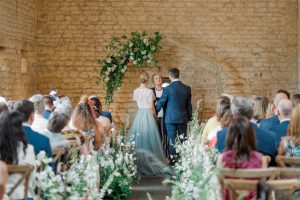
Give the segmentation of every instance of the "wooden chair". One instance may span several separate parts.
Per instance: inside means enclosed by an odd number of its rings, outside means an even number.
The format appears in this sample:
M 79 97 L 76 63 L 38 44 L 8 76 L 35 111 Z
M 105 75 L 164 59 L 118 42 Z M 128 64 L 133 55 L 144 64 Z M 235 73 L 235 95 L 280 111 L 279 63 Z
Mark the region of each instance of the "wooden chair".
M 240 193 L 243 193 L 256 190 L 257 181 L 260 180 L 272 180 L 279 176 L 280 174 L 280 170 L 276 168 L 270 168 L 248 169 L 236 169 L 224 168 L 220 171 L 219 180 L 222 191 L 225 191 L 225 188 L 227 188 L 226 183 L 228 186 L 228 180 L 237 180 L 237 182 L 233 182 L 232 184 L 236 184 L 236 185 L 230 185 L 230 194 L 232 198 L 230 199 L 237 199 Z M 253 179 L 251 180 L 244 180 L 246 179 Z M 235 183 L 239 183 L 240 181 L 240 185 Z
M 272 180 L 279 176 L 280 174 L 280 170 L 276 168 L 267 168 L 249 169 L 239 169 L 223 168 L 220 173 L 219 179 L 222 181 L 223 180 L 227 178 L 246 179 L 262 179 Z
M 289 167 L 295 165 L 299 165 L 300 167 L 300 157 L 294 157 L 280 156 L 276 156 L 276 160 L 275 158 L 277 164 L 278 164 L 279 167 Z
M 280 174 L 278 178 L 283 179 L 291 179 L 298 178 L 299 180 L 300 176 L 300 168 L 277 168 L 280 170 Z
M 52 149 L 53 157 L 53 161 L 55 164 L 59 164 L 57 163 L 61 162 L 62 155 L 65 154 L 65 148 L 54 148 L 55 149 Z
M 224 181 L 224 186 L 229 189 L 230 197 L 231 199 L 235 200 L 239 198 L 241 196 L 247 195 L 251 191 L 256 191 L 257 189 L 257 199 L 271 200 L 273 197 L 271 192 L 275 192 L 276 198 L 277 199 L 288 199 L 288 198 L 293 196 L 293 192 L 298 188 L 300 187 L 300 180 L 296 179 L 278 180 L 261 181 L 257 180 L 233 179 L 227 179 L 225 180 Z
M 8 174 L 10 175 L 13 174 L 20 174 L 21 176 L 17 181 L 13 187 L 8 191 L 7 195 L 10 196 L 20 184 L 24 181 L 24 199 L 27 199 L 28 193 L 29 181 L 30 175 L 34 168 L 33 166 L 27 165 L 7 165 Z
M 0 199 L 3 199 L 3 197 L 5 193 L 5 188 L 7 180 L 8 174 L 7 169 L 7 165 L 2 161 L 0 161 Z

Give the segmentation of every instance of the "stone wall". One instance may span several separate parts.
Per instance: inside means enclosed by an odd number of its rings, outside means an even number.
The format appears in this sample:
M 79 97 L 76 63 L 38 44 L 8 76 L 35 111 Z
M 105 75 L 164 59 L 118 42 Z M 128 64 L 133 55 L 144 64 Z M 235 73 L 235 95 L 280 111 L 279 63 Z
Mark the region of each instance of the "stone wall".
M 156 0 L 128 0 L 124 1 L 108 0 L 51 0 L 37 0 L 36 4 L 37 8 L 37 60 L 36 92 L 48 93 L 50 88 L 55 87 L 59 89 L 59 95 L 69 95 L 75 103 L 82 94 L 97 94 L 103 99 L 105 92 L 103 86 L 96 86 L 96 79 L 99 66 L 96 61 L 106 56 L 105 46 L 109 43 L 113 35 L 117 36 L 135 31 L 145 31 L 151 33 L 158 30 L 167 37 L 162 42 L 163 49 L 158 57 L 159 61 L 159 69 L 145 68 L 151 74 L 157 71 L 166 75 L 169 66 L 177 66 L 181 71 L 181 80 L 192 87 L 193 105 L 199 98 L 204 98 L 205 113 L 204 118 L 212 114 L 215 106 L 215 100 L 219 93 L 224 92 L 236 95 L 265 95 L 269 97 L 279 88 L 283 88 L 295 93 L 297 85 L 298 41 L 297 33 L 298 17 L 297 0 L 278 0 L 274 1 L 266 0 L 202 0 L 198 1 L 184 0 L 179 1 L 169 0 L 164 1 Z M 27 44 L 34 44 L 35 27 L 34 22 L 35 12 L 27 9 L 34 6 L 35 1 L 20 1 L 16 3 L 6 0 L 4 4 L 7 8 L 5 14 L 0 16 L 14 16 L 10 23 L 3 25 L 8 27 L 18 28 L 26 34 L 14 34 L 8 36 L 15 38 L 20 36 Z M 133 89 L 138 86 L 138 76 L 140 70 L 130 69 L 126 75 L 122 87 L 115 95 L 115 101 L 110 108 L 117 122 L 124 122 L 128 114 L 132 120 L 136 108 L 135 103 L 131 101 Z M 28 85 L 30 77 L 28 72 L 22 80 L 25 84 L 15 84 L 10 91 L 24 91 L 15 87 L 25 87 L 25 95 L 32 90 L 34 82 Z M 27 15 L 33 21 L 27 21 L 22 25 L 12 25 L 26 19 Z M 18 78 L 11 74 L 7 80 L 14 81 Z M 22 2 L 24 8 L 16 13 L 16 8 L 20 7 Z M 23 10 L 25 14 L 21 17 Z M 18 58 L 19 54 L 13 56 Z
M 36 56 L 36 2 L 33 0 L 1 0 L 0 3 L 0 80 L 0 96 L 4 96 L 8 99 L 15 99 L 26 98 L 33 94 L 35 90 L 35 78 Z

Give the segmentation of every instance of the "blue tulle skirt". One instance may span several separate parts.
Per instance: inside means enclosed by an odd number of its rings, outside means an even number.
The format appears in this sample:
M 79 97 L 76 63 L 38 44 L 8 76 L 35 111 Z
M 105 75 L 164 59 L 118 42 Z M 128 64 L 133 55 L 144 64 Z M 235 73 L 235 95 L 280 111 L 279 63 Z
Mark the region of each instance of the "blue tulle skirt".
M 170 169 L 166 163 L 165 153 L 163 151 L 161 140 L 157 124 L 149 108 L 140 108 L 137 112 L 134 120 L 131 126 L 129 133 L 129 138 L 134 138 L 135 142 L 135 146 L 137 158 L 136 162 L 139 175 L 156 176 L 162 176 L 171 174 Z

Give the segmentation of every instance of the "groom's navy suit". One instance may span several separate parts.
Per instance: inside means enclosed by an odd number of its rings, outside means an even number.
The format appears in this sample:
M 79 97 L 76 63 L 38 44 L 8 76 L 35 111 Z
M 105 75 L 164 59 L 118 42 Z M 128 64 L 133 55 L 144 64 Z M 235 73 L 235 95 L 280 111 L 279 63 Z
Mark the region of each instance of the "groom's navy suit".
M 174 80 L 168 87 L 164 88 L 163 93 L 160 99 L 156 105 L 157 113 L 161 109 L 165 107 L 165 116 L 164 114 L 168 138 L 168 147 L 170 155 L 175 156 L 176 152 L 174 146 L 175 141 L 177 134 L 178 129 L 179 135 L 186 136 L 187 122 L 191 120 L 192 116 L 191 92 L 191 87 L 184 85 L 180 80 Z

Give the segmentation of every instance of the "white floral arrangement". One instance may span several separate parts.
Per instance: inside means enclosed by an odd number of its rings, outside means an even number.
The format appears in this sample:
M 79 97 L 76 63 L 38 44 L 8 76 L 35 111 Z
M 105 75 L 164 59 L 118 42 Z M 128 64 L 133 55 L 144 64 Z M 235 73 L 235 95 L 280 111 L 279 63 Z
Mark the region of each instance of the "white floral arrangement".
M 198 124 L 197 116 L 195 113 L 193 117 L 192 125 L 189 131 L 188 138 L 181 144 L 178 142 L 175 144 L 176 150 L 179 156 L 179 161 L 175 165 L 175 173 L 176 175 L 172 178 L 167 179 L 163 182 L 167 184 L 172 184 L 172 196 L 165 199 L 169 200 L 221 200 L 219 183 L 217 177 L 218 170 L 214 164 L 213 165 L 214 152 L 210 152 L 205 146 L 200 143 L 198 138 L 200 133 L 200 130 Z
M 135 164 L 134 142 L 126 138 L 126 128 L 123 128 L 119 134 L 113 138 L 113 141 L 106 140 L 99 151 L 91 151 L 89 155 L 85 155 L 77 156 L 79 149 L 74 150 L 70 168 L 66 171 L 56 175 L 49 164 L 52 162 L 52 158 L 47 158 L 44 151 L 40 152 L 37 157 L 36 163 L 38 170 L 35 174 L 36 186 L 39 190 L 39 196 L 35 199 L 62 200 L 76 200 L 81 199 L 90 200 L 113 199 L 127 199 L 131 194 L 131 187 L 136 178 L 137 168 Z
M 132 191 L 132 185 L 136 179 L 137 169 L 135 162 L 136 158 L 135 151 L 134 152 L 135 145 L 134 141 L 126 137 L 126 132 L 127 126 L 121 130 L 121 131 L 118 135 L 114 135 L 111 142 L 108 139 L 104 144 L 99 151 L 100 157 L 100 162 L 99 162 L 101 170 L 100 171 L 101 176 L 100 185 L 102 186 L 109 176 L 113 170 L 114 171 L 118 172 L 118 176 L 115 176 L 113 180 L 108 189 L 105 197 L 108 199 L 127 199 L 131 195 Z

